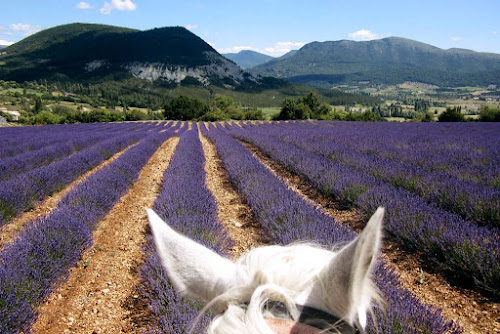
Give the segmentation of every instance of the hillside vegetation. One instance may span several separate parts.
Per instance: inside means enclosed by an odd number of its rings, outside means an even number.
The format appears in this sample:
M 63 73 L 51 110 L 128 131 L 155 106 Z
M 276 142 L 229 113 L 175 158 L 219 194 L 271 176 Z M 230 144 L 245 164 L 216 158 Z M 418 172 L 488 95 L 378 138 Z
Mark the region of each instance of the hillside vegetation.
M 451 49 L 445 50 L 423 43 L 399 37 L 390 37 L 385 39 L 362 42 L 356 42 L 347 40 L 323 42 L 315 42 L 307 44 L 291 57 L 275 59 L 265 64 L 252 68 L 251 72 L 255 74 L 273 76 L 287 79 L 294 82 L 311 83 L 318 85 L 329 86 L 340 83 L 349 83 L 359 81 L 369 81 L 375 83 L 397 84 L 407 81 L 418 81 L 447 87 L 488 85 L 492 83 L 500 84 L 500 54 L 480 53 L 469 50 L 459 49 Z
M 0 57 L 6 65 L 0 66 L 0 79 L 20 81 L 47 79 L 55 81 L 90 81 L 100 78 L 104 80 L 118 80 L 132 75 L 125 69 L 125 65 L 141 63 L 160 63 L 170 67 L 180 66 L 184 68 L 191 68 L 213 64 L 223 64 L 228 61 L 222 57 L 211 47 L 200 38 L 182 27 L 168 27 L 142 31 L 126 28 L 102 25 L 76 23 L 43 30 L 7 48 L 7 54 Z

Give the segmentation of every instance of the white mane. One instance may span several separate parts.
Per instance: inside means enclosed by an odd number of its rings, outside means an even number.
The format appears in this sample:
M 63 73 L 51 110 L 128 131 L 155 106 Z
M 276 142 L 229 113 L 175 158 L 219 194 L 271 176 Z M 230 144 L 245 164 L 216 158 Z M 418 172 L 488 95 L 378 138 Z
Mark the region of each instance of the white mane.
M 209 309 L 216 315 L 206 332 L 215 334 L 226 333 L 275 333 L 266 320 L 274 318 L 297 322 L 300 315 L 297 305 L 308 306 L 334 315 L 349 324 L 364 328 L 373 302 L 380 300 L 371 276 L 374 259 L 379 250 L 381 235 L 381 223 L 384 211 L 380 208 L 370 220 L 362 234 L 346 246 L 337 251 L 331 251 L 312 244 L 297 244 L 286 246 L 267 246 L 254 249 L 244 255 L 234 263 L 226 259 L 172 230 L 152 211 L 148 209 L 148 214 L 158 252 L 174 286 L 184 294 L 207 302 L 204 310 Z M 287 309 L 279 308 L 268 309 L 265 305 L 276 305 L 267 301 L 281 302 Z M 337 324 L 329 324 L 332 329 Z

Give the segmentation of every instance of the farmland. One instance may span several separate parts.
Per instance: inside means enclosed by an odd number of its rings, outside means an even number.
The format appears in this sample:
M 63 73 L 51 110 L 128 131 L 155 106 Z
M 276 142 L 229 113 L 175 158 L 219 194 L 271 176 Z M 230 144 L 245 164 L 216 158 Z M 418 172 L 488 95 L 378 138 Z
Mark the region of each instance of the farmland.
M 384 309 L 378 309 L 366 332 L 397 333 L 500 333 L 500 126 L 494 123 L 387 123 L 314 121 L 202 123 L 162 121 L 156 122 L 70 124 L 0 129 L 0 332 L 73 333 L 161 332 L 186 333 L 201 307 L 198 303 L 181 297 L 171 285 L 156 253 L 147 223 L 145 208 L 153 208 L 170 226 L 224 256 L 235 258 L 254 246 L 311 241 L 329 247 L 352 240 L 378 206 L 386 207 L 384 250 L 375 272 L 375 281 L 386 302 Z M 194 332 L 201 332 L 211 318 L 205 313 Z

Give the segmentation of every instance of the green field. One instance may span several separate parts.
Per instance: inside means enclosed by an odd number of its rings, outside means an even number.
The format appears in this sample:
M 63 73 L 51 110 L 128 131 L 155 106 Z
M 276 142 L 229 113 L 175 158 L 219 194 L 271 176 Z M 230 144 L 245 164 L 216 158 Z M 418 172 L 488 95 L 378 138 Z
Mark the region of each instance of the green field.
M 6 89 L 0 90 L 0 95 L 12 95 L 16 94 L 23 95 L 24 93 L 24 89 L 22 88 L 10 88 Z M 30 89 L 26 89 L 26 94 L 29 95 L 36 95 L 40 96 L 44 94 L 36 90 Z
M 264 116 L 268 116 L 272 117 L 280 113 L 281 108 L 279 107 L 263 107 L 265 108 L 260 108 Z

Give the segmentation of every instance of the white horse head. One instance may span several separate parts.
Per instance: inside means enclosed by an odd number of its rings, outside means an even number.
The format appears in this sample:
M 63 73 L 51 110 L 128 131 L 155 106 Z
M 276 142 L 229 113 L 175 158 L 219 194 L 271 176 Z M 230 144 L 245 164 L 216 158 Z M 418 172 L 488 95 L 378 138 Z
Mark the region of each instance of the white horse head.
M 371 218 L 362 233 L 350 243 L 335 252 L 311 244 L 297 244 L 286 246 L 267 246 L 254 249 L 233 262 L 176 232 L 151 210 L 147 210 L 157 250 L 174 287 L 185 295 L 205 302 L 216 316 L 207 329 L 208 333 L 320 333 L 319 329 L 330 330 L 334 333 L 349 333 L 364 332 L 367 320 L 367 313 L 371 311 L 372 304 L 380 299 L 371 276 L 376 256 L 380 249 L 382 222 L 385 209 L 379 208 Z

